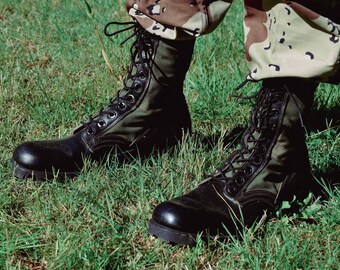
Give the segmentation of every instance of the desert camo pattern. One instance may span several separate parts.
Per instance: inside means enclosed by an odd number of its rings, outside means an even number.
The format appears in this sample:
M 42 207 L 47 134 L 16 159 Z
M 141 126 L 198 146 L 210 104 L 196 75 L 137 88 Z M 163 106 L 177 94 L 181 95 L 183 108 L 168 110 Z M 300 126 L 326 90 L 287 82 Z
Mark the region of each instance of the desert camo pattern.
M 319 14 L 317 8 L 309 7 L 300 3 L 305 1 L 265 0 L 244 0 L 245 15 L 244 20 L 244 36 L 245 54 L 249 69 L 248 80 L 258 81 L 266 78 L 283 77 L 289 77 L 312 78 L 319 81 L 334 83 L 340 83 L 340 18 L 336 22 L 328 18 L 326 14 Z M 177 40 L 193 38 L 212 32 L 221 22 L 233 2 L 232 0 L 127 0 L 126 6 L 129 13 L 144 28 L 148 31 L 163 38 Z M 319 0 L 325 2 L 335 0 Z

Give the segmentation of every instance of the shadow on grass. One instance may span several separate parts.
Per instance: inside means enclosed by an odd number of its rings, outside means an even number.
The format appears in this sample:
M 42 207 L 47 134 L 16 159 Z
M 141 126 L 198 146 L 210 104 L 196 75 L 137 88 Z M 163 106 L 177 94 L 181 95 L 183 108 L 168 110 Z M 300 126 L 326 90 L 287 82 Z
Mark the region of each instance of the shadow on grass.
M 311 112 L 309 124 L 309 130 L 312 131 L 318 131 L 325 130 L 331 128 L 335 128 L 340 126 L 340 106 L 335 106 L 337 107 L 327 108 L 321 108 L 313 109 Z
M 328 199 L 329 197 L 329 191 L 331 191 L 338 187 L 339 189 L 340 185 L 340 170 L 339 168 L 334 166 L 334 167 L 327 168 L 327 172 L 314 171 L 313 174 L 316 180 L 314 181 L 314 185 L 312 189 L 313 194 L 317 197 L 321 197 L 321 199 Z M 321 181 L 323 183 L 318 183 L 317 181 Z
M 340 106 L 336 106 L 329 108 L 325 108 L 325 107 L 314 109 L 311 113 L 309 122 L 310 126 L 309 130 L 311 131 L 318 132 L 333 128 L 339 132 L 340 126 Z M 334 190 L 340 183 L 340 168 L 334 164 L 330 164 L 329 166 L 323 170 L 319 170 L 317 169 L 312 172 L 315 178 L 324 182 L 323 184 L 329 189 Z M 313 193 L 317 196 L 327 199 L 329 195 L 326 188 L 316 183 L 313 189 Z
M 194 135 L 199 138 L 202 144 L 209 150 L 213 149 L 221 140 L 222 139 L 223 145 L 225 147 L 236 147 L 240 142 L 242 135 L 246 128 L 245 126 L 236 126 L 232 131 L 222 138 L 221 138 L 221 134 L 220 133 L 216 133 L 209 136 L 205 136 L 201 134 L 197 133 Z

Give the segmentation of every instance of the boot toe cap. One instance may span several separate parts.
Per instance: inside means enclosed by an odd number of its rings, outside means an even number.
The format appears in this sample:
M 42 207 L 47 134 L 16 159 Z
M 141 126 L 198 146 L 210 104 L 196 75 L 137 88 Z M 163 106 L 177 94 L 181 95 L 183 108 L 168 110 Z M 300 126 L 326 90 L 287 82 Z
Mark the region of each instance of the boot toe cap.
M 13 161 L 19 165 L 27 169 L 41 171 L 53 171 L 55 169 L 64 172 L 73 171 L 77 171 L 81 168 L 82 164 L 82 153 L 84 152 L 83 148 L 79 147 L 78 144 L 74 143 L 72 139 L 64 139 L 62 140 L 52 140 L 40 141 L 26 142 L 20 145 L 14 150 L 13 157 Z
M 207 229 L 214 223 L 214 217 L 212 221 L 211 215 L 205 211 L 198 205 L 192 204 L 188 205 L 179 201 L 170 201 L 164 202 L 157 206 L 154 211 L 152 217 L 154 221 L 163 226 L 176 230 L 180 231 L 194 234 Z
M 176 205 L 170 202 L 164 202 L 162 203 L 156 207 L 153 213 L 153 219 L 158 223 L 164 226 L 179 230 L 183 229 L 183 228 L 185 224 L 183 224 L 184 220 L 182 217 L 183 215 L 183 209 L 181 209 Z
M 187 196 L 182 196 L 159 204 L 154 210 L 152 217 L 153 220 L 160 225 L 168 228 L 174 230 L 193 234 L 209 232 L 211 235 L 215 235 L 219 233 L 225 233 L 226 228 L 230 233 L 234 234 L 237 230 L 237 226 L 227 209 L 209 206 L 202 201 L 196 200 Z
M 33 169 L 41 169 L 41 161 L 45 159 L 41 154 L 38 147 L 32 142 L 25 142 L 17 147 L 14 151 L 13 154 L 13 160 L 18 164 L 26 168 Z

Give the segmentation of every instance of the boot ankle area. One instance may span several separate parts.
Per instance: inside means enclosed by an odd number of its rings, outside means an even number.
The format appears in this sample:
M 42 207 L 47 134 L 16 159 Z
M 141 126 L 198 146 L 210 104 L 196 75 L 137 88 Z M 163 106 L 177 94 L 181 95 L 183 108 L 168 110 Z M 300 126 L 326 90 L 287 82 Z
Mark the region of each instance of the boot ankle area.
M 277 78 L 265 79 L 263 82 L 263 87 L 265 87 L 271 89 L 279 89 L 286 88 L 290 92 L 296 95 L 300 98 L 306 100 L 313 100 L 314 96 L 314 94 L 319 84 L 317 81 L 303 78 L 285 77 L 281 77 L 283 78 Z
M 196 41 L 196 39 L 195 38 L 182 40 L 173 40 L 160 37 L 157 37 L 159 40 L 169 45 L 170 46 L 180 48 L 180 47 L 184 49 L 185 48 L 189 49 L 189 48 L 193 47 Z
M 190 65 L 194 49 L 195 39 L 185 40 L 170 40 L 162 38 L 159 38 L 158 54 L 159 57 L 156 56 L 155 61 L 157 65 L 162 66 L 163 70 L 163 74 L 170 78 L 172 73 L 178 79 L 175 79 L 180 81 L 184 79 L 186 73 Z M 176 65 L 171 66 L 169 70 L 167 70 L 167 64 L 172 62 Z
M 320 84 L 317 81 L 310 79 L 294 77 L 277 77 L 279 78 L 274 78 L 264 79 L 263 82 L 263 86 L 267 87 L 271 87 L 275 88 L 279 87 L 283 85 L 287 85 L 287 87 L 292 88 L 301 88 L 306 87 L 311 88 L 316 87 Z
M 263 87 L 268 88 L 274 90 L 282 90 L 287 92 L 293 100 L 295 107 L 298 107 L 299 112 L 302 119 L 305 122 L 307 116 L 312 108 L 314 100 L 314 95 L 319 84 L 317 81 L 308 79 L 301 78 L 287 77 L 288 78 L 282 77 L 284 78 L 279 78 L 267 79 L 263 81 Z

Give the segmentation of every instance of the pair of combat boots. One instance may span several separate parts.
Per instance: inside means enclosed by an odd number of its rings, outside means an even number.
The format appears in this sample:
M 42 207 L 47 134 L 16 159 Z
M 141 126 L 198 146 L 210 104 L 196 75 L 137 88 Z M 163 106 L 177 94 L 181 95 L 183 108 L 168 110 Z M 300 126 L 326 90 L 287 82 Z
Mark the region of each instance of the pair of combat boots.
M 248 127 L 243 136 L 239 148 L 227 158 L 225 162 L 192 191 L 184 195 L 162 203 L 156 207 L 149 224 L 149 233 L 168 242 L 183 245 L 194 245 L 198 234 L 208 236 L 235 234 L 243 226 L 251 226 L 267 210 L 273 210 L 274 206 L 285 200 L 290 200 L 294 197 L 303 198 L 308 191 L 311 181 L 310 169 L 304 135 L 303 119 L 312 105 L 313 97 L 317 84 L 306 80 L 295 78 L 279 78 L 265 80 L 257 96 Z M 122 157 L 127 154 L 136 156 L 147 155 L 158 149 L 167 149 L 176 144 L 183 134 L 191 131 L 191 121 L 183 91 L 183 82 L 191 60 L 195 40 L 179 41 L 169 41 L 150 34 L 135 22 L 134 29 L 135 40 L 131 50 L 131 63 L 122 89 L 108 106 L 86 121 L 69 137 L 63 139 L 26 142 L 18 146 L 13 153 L 12 163 L 15 176 L 19 178 L 34 178 L 42 181 L 53 178 L 57 172 L 60 178 L 76 176 L 82 169 L 85 157 L 100 161 L 112 151 Z

